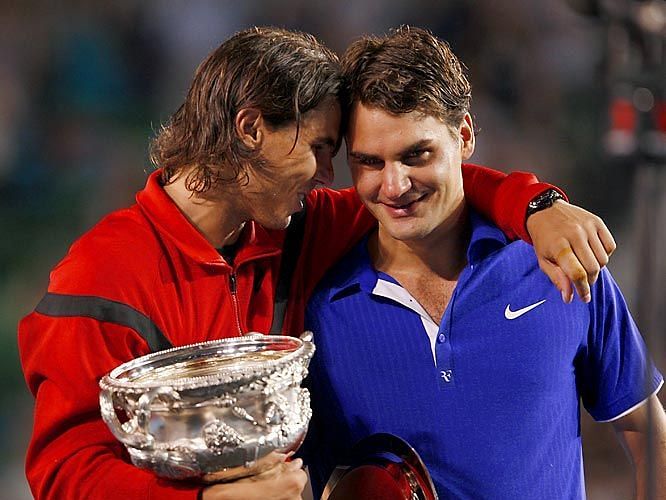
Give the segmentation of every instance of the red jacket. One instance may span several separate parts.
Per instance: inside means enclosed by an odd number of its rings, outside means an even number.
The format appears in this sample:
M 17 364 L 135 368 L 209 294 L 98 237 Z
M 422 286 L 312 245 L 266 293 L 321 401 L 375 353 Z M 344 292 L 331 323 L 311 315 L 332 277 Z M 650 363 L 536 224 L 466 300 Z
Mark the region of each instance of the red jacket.
M 67 255 L 52 271 L 47 294 L 35 311 L 22 320 L 19 326 L 19 350 L 26 381 L 36 399 L 33 433 L 27 456 L 26 469 L 31 489 L 36 499 L 98 499 L 195 498 L 200 486 L 164 480 L 131 465 L 126 452 L 100 418 L 98 381 L 102 376 L 121 363 L 160 347 L 160 339 L 166 339 L 175 346 L 239 335 L 250 331 L 267 332 L 271 326 L 274 296 L 285 231 L 269 231 L 253 223 L 247 223 L 232 267 L 184 217 L 159 184 L 159 171 L 150 175 L 146 187 L 136 196 L 136 205 L 110 214 L 73 244 Z M 317 282 L 334 262 L 349 250 L 374 223 L 353 190 L 319 189 L 307 197 L 307 215 L 301 252 L 293 275 L 283 333 L 301 334 L 305 302 Z M 538 183 L 532 174 L 514 173 L 509 176 L 480 167 L 464 166 L 463 173 L 467 198 L 477 210 L 494 220 L 507 234 L 528 239 L 523 225 L 527 202 L 550 185 Z

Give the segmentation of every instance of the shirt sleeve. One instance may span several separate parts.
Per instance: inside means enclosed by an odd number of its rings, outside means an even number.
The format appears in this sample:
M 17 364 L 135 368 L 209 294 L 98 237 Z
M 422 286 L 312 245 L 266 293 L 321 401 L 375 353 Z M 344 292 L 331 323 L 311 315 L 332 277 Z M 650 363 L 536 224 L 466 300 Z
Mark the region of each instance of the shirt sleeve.
M 463 164 L 462 169 L 464 189 L 466 198 L 474 209 L 493 222 L 511 239 L 519 238 L 531 244 L 531 239 L 525 225 L 527 205 L 534 198 L 548 189 L 555 189 L 566 198 L 565 193 L 557 187 L 547 183 L 540 182 L 534 174 L 523 172 L 515 172 L 508 174 L 482 166 L 471 164 Z
M 115 439 L 100 416 L 98 380 L 107 372 L 122 362 L 148 352 L 148 346 L 138 334 L 127 327 L 83 317 L 54 317 L 34 312 L 21 321 L 19 328 L 19 347 L 22 364 L 27 383 L 35 398 L 34 427 L 26 458 L 26 474 L 35 499 L 57 499 L 74 498 L 97 499 L 196 499 L 201 487 L 190 483 L 163 480 L 151 473 L 133 466 L 123 445 Z
M 664 379 L 649 357 L 646 346 L 630 313 L 620 290 L 607 269 L 603 269 L 592 291 L 593 300 L 589 303 L 590 319 L 587 341 L 577 361 L 577 383 L 584 406 L 596 421 L 609 421 L 614 420 L 628 413 L 639 405 L 659 389 Z

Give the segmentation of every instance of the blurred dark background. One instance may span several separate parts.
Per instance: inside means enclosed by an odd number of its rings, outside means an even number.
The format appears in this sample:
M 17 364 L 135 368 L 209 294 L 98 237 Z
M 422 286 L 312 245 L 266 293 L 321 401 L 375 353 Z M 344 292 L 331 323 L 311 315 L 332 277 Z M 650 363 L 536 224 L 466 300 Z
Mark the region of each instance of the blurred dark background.
M 381 33 L 402 23 L 426 27 L 450 42 L 455 52 L 467 64 L 474 90 L 473 111 L 480 132 L 473 161 L 506 170 L 530 170 L 565 189 L 572 201 L 602 216 L 620 244 L 610 267 L 638 317 L 662 372 L 666 367 L 663 345 L 664 305 L 662 290 L 666 272 L 660 252 L 664 252 L 664 134 L 666 130 L 663 62 L 666 13 L 663 1 L 463 0 L 339 0 L 333 3 L 314 0 L 177 1 L 139 0 L 106 1 L 12 2 L 0 1 L 0 334 L 0 490 L 5 499 L 31 498 L 23 474 L 23 459 L 31 428 L 32 402 L 22 377 L 15 340 L 17 320 L 34 308 L 47 287 L 49 270 L 60 260 L 73 240 L 109 211 L 130 204 L 151 168 L 146 151 L 150 138 L 182 101 L 196 65 L 233 32 L 254 25 L 270 24 L 312 32 L 338 52 L 361 33 Z M 608 425 L 595 425 L 585 414 L 583 422 L 588 494 L 591 499 L 630 498 L 631 470 Z M 343 153 L 337 160 L 337 186 L 350 185 Z

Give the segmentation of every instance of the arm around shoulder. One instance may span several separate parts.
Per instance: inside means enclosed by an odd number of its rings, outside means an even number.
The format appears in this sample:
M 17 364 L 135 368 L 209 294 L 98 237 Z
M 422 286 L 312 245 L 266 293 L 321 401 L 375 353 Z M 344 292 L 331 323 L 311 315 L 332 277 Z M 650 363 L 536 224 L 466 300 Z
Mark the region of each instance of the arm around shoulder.
M 492 221 L 511 239 L 520 238 L 531 243 L 530 236 L 525 226 L 525 218 L 529 202 L 538 195 L 550 189 L 556 189 L 564 196 L 563 192 L 551 184 L 539 182 L 538 178 L 533 174 L 525 172 L 514 172 L 507 174 L 487 167 L 471 164 L 463 164 L 462 170 L 465 193 L 466 198 L 474 208 L 487 218 Z
M 606 265 L 616 246 L 612 235 L 602 220 L 595 215 L 579 207 L 569 204 L 563 191 L 555 186 L 540 182 L 532 173 L 514 172 L 508 175 L 485 167 L 468 164 L 463 166 L 463 176 L 466 196 L 473 207 L 495 223 L 510 238 L 519 237 L 525 241 L 533 244 L 541 269 L 560 291 L 565 302 L 569 303 L 573 300 L 574 288 L 584 302 L 590 302 L 590 287 L 597 279 L 600 269 Z M 553 201 L 544 208 L 533 212 L 527 210 L 532 202 L 548 192 L 556 193 L 563 201 Z

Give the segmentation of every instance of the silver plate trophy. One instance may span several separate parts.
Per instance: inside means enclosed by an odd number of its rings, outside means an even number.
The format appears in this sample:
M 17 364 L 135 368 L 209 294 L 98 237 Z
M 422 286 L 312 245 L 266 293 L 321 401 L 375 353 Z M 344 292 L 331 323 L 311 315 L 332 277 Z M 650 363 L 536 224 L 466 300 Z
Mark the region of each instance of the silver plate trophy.
M 324 489 L 321 500 L 373 500 L 381 498 L 383 500 L 438 500 L 437 492 L 429 472 L 418 453 L 405 441 L 397 435 L 385 433 L 378 433 L 367 436 L 354 445 L 347 457 L 348 465 L 339 465 L 332 473 Z
M 136 466 L 152 470 L 159 476 L 174 479 L 198 479 L 206 482 L 223 481 L 261 472 L 271 451 L 286 453 L 296 450 L 304 440 L 311 414 L 309 392 L 300 386 L 314 351 L 311 332 L 306 332 L 299 338 L 253 334 L 242 337 L 205 342 L 161 351 L 138 358 L 118 366 L 101 380 L 100 404 L 102 417 L 114 435 L 127 447 L 132 461 Z

